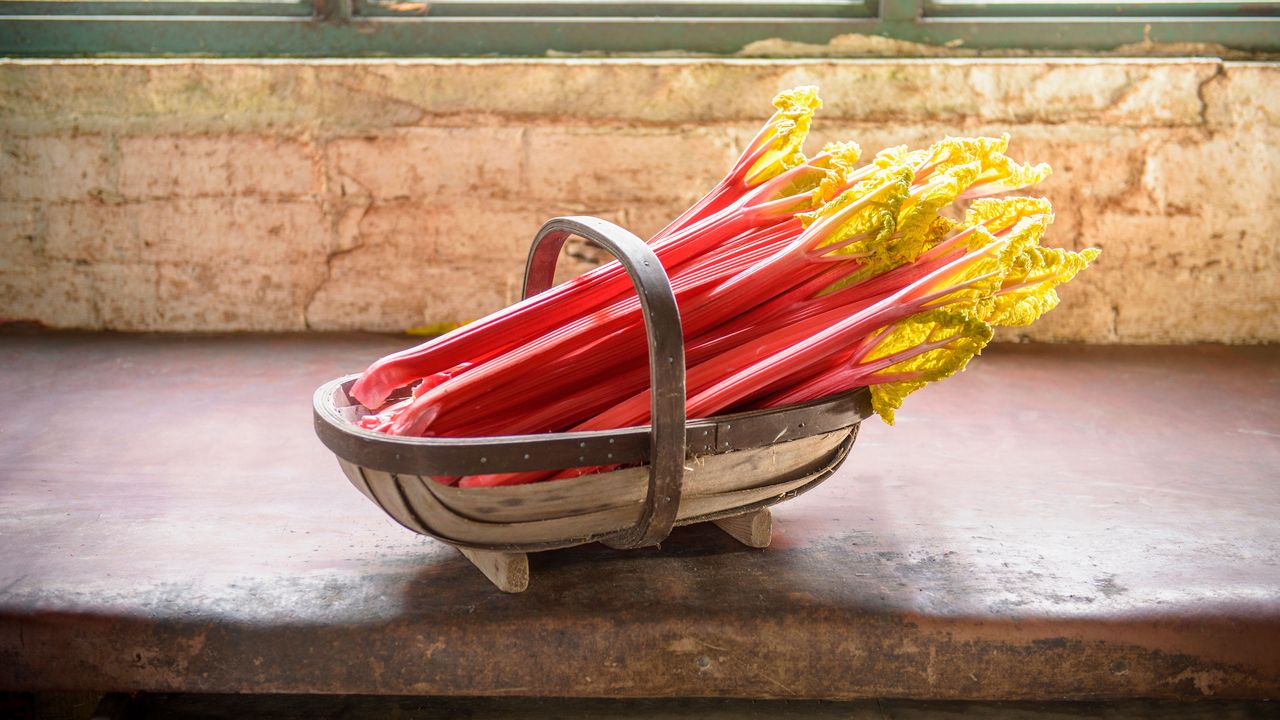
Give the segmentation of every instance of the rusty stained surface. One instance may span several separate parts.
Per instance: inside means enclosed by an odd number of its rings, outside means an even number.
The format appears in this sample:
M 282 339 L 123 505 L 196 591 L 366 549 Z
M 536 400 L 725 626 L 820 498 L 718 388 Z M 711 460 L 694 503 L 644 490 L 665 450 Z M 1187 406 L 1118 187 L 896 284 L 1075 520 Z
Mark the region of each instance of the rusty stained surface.
M 747 550 L 710 527 L 680 528 L 658 549 L 618 551 L 591 546 L 530 556 L 531 586 L 523 595 L 502 595 L 453 549 L 404 531 L 350 487 L 311 431 L 309 399 L 313 387 L 407 341 L 383 336 L 251 336 L 206 338 L 41 334 L 0 336 L 0 389 L 7 401 L 0 440 L 0 688 L 586 696 L 903 697 L 1010 699 L 1151 697 L 1276 697 L 1280 685 L 1280 348 L 995 346 L 967 372 L 910 398 L 894 429 L 870 420 L 842 471 L 812 493 L 776 508 L 773 547 Z

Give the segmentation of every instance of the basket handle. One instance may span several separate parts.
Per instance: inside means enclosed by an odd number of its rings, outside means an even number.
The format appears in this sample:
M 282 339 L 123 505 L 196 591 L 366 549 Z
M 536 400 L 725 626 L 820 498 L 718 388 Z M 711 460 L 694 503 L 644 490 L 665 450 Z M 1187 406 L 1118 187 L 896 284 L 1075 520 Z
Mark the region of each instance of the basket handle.
M 674 525 L 681 495 L 686 447 L 685 368 L 682 326 L 676 301 L 668 276 L 652 249 L 636 235 L 608 221 L 588 216 L 555 217 L 543 225 L 533 240 L 527 261 L 522 297 L 540 293 L 551 287 L 560 250 L 569 237 L 575 235 L 599 244 L 615 256 L 626 271 L 638 292 L 648 339 L 651 393 L 650 474 L 643 515 L 635 526 L 607 539 L 613 547 L 643 547 L 655 544 L 666 538 Z

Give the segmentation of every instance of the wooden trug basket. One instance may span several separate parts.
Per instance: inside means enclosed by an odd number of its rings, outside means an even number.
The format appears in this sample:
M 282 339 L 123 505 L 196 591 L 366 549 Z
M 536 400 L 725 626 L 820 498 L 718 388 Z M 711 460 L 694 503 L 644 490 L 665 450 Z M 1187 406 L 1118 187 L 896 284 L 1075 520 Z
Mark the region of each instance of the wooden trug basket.
M 318 388 L 314 397 L 314 427 L 353 485 L 404 527 L 454 545 L 501 590 L 522 592 L 528 585 L 527 553 L 598 542 L 617 548 L 651 547 L 666 538 L 673 526 L 711 521 L 737 540 L 755 548 L 768 546 L 771 533 L 769 506 L 801 494 L 831 475 L 842 464 L 855 440 L 860 421 L 871 414 L 870 395 L 865 388 L 808 403 L 686 421 L 683 338 L 677 306 L 666 273 L 648 245 L 624 229 L 595 217 L 570 217 L 548 220 L 533 241 L 523 287 L 525 297 L 549 289 L 561 246 L 573 234 L 595 242 L 617 256 L 639 292 L 649 341 L 653 425 L 620 430 L 474 438 L 400 437 L 361 429 L 352 422 L 369 411 L 348 395 L 356 375 L 335 379 Z M 624 465 L 624 469 L 549 482 L 493 488 L 464 488 L 442 485 L 429 477 L 560 469 L 601 465 Z

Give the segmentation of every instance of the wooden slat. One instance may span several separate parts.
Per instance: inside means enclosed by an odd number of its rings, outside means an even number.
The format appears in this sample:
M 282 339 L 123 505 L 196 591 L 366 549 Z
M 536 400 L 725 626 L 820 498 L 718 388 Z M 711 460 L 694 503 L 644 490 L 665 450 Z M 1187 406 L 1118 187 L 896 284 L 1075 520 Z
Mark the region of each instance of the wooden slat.
M 484 546 L 546 543 L 618 531 L 631 526 L 639 517 L 642 508 L 640 502 L 581 515 L 515 523 L 484 523 L 454 514 L 425 486 L 433 481 L 407 476 L 399 476 L 407 499 L 414 514 L 428 524 L 434 534 L 456 543 Z M 682 499 L 677 521 L 748 505 L 782 495 L 803 486 L 824 472 L 823 469 L 771 485 L 739 491 Z
M 409 529 L 422 534 L 430 534 L 429 528 L 433 524 L 432 520 L 417 513 L 406 501 L 403 491 L 405 477 L 379 471 L 365 469 L 363 475 L 377 503 L 397 522 Z
M 638 467 L 551 482 L 491 488 L 459 488 L 428 481 L 427 487 L 440 503 L 460 516 L 483 522 L 515 523 L 592 514 L 641 502 L 645 497 L 648 467 Z M 772 446 L 690 459 L 686 466 L 683 496 L 687 498 L 710 495 L 768 485 L 799 473 L 807 474 L 824 464 L 832 452 L 848 434 L 848 429 Z
M 362 474 L 362 469 L 355 464 L 338 456 L 339 465 L 351 484 L 364 495 L 373 502 L 378 503 L 377 499 L 371 492 L 367 483 Z

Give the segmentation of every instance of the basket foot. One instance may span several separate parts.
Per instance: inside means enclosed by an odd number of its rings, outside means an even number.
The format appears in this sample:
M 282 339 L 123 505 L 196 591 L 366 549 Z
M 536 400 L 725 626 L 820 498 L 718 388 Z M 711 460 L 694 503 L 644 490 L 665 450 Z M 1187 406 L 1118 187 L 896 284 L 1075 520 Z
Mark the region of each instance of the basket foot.
M 720 529 L 743 544 L 755 548 L 765 548 L 770 544 L 772 531 L 772 520 L 770 510 L 766 507 L 746 514 L 711 521 Z
M 511 553 L 458 546 L 457 549 L 491 581 L 499 590 L 509 593 L 518 593 L 527 590 L 529 580 L 528 562 L 526 553 Z

